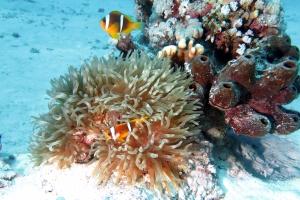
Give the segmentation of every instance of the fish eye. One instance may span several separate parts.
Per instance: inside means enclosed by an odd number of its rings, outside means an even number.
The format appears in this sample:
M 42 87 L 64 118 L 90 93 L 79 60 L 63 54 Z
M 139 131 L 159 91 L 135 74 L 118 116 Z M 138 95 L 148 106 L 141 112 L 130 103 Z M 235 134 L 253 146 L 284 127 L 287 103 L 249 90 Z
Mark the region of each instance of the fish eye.
M 104 16 L 103 20 L 104 24 L 106 22 L 106 18 Z

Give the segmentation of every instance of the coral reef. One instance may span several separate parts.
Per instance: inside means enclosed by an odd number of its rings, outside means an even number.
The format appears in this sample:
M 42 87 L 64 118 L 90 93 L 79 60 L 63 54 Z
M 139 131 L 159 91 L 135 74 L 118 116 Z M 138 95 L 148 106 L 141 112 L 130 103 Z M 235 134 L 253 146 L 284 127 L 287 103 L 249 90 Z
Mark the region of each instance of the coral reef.
M 224 112 L 224 116 L 219 116 L 239 134 L 245 134 L 251 137 L 259 137 L 269 133 L 287 134 L 293 132 L 299 128 L 299 113 L 285 110 L 282 106 L 290 102 L 297 97 L 297 91 L 299 87 L 297 75 L 298 71 L 299 49 L 291 44 L 290 38 L 284 32 L 282 3 L 278 0 L 262 1 L 263 0 L 253 1 L 244 0 L 234 1 L 191 1 L 185 0 L 166 3 L 153 3 L 153 10 L 148 17 L 149 37 L 154 37 L 153 28 L 173 24 L 174 29 L 167 28 L 167 34 L 155 29 L 156 36 L 162 34 L 162 38 L 149 42 L 155 43 L 155 47 L 159 46 L 163 47 L 164 43 L 173 44 L 176 39 L 179 47 L 184 43 L 182 37 L 177 37 L 175 33 L 183 30 L 182 26 L 176 29 L 178 23 L 187 27 L 189 20 L 199 21 L 198 27 L 203 28 L 199 37 L 194 37 L 196 41 L 204 46 L 206 56 L 195 56 L 199 54 L 190 54 L 190 50 L 178 48 L 174 45 L 165 46 L 157 55 L 162 56 L 167 56 L 171 58 L 173 65 L 184 66 L 198 84 L 197 88 L 200 98 L 203 103 L 207 102 L 214 107 Z M 202 36 L 204 30 L 203 40 L 199 40 Z M 211 41 L 211 45 L 204 41 Z M 193 38 L 192 34 L 187 37 Z
M 144 21 L 150 22 L 146 24 L 145 34 L 149 41 L 149 47 L 153 49 L 158 50 L 163 47 L 169 45 L 178 43 L 182 39 L 188 38 L 192 38 L 197 39 L 203 37 L 203 30 L 201 22 L 197 19 L 193 18 L 189 19 L 185 19 L 183 16 L 179 16 L 178 10 L 179 8 L 180 2 L 174 1 L 173 0 L 163 1 L 154 0 L 153 3 L 146 3 L 143 1 L 136 0 L 135 3 L 136 3 L 135 8 L 136 18 Z M 175 8 L 178 12 L 173 12 Z M 146 11 L 151 9 L 151 12 Z
M 203 55 L 199 55 L 188 61 L 187 65 L 191 74 L 197 82 L 201 85 L 204 95 L 208 95 L 208 101 L 210 105 L 220 110 L 224 111 L 225 122 L 232 127 L 236 134 L 242 134 L 254 138 L 263 136 L 268 133 L 288 134 L 293 132 L 300 128 L 300 113 L 283 108 L 282 105 L 288 104 L 297 97 L 297 92 L 300 88 L 296 80 L 299 80 L 298 72 L 299 68 L 297 61 L 299 60 L 299 50 L 296 46 L 291 46 L 289 37 L 285 35 L 279 36 L 272 35 L 266 37 L 259 42 L 258 48 L 248 50 L 246 54 L 228 62 L 226 66 L 215 75 L 217 70 L 211 62 L 209 58 Z
M 283 10 L 280 0 L 267 0 L 269 1 L 259 0 L 255 1 L 249 0 L 230 0 L 226 1 L 222 0 L 170 0 L 166 1 L 152 0 L 154 2 L 135 0 L 135 9 L 136 17 L 146 22 L 145 34 L 149 41 L 149 47 L 157 51 L 165 46 L 172 45 L 179 42 L 182 38 L 193 38 L 199 41 L 209 41 L 213 44 L 215 48 L 229 54 L 234 58 L 244 54 L 247 48 L 252 48 L 263 37 L 274 34 L 279 34 L 284 32 L 283 19 Z
M 130 35 L 121 37 L 116 46 L 122 55 L 117 58 L 99 59 L 95 57 L 91 62 L 85 61 L 79 71 L 71 66 L 67 74 L 51 81 L 52 89 L 46 92 L 51 97 L 48 113 L 35 117 L 35 127 L 36 133 L 32 136 L 29 151 L 36 165 L 56 162 L 59 168 L 68 167 L 74 163 L 91 164 L 96 165 L 91 175 L 98 177 L 99 184 L 104 186 L 108 184 L 146 185 L 153 191 L 159 193 L 163 199 L 174 198 L 183 199 L 192 198 L 223 198 L 223 193 L 217 185 L 217 179 L 211 156 L 212 145 L 205 140 L 204 136 L 224 146 L 224 133 L 228 131 L 229 125 L 234 133 L 252 138 L 260 138 L 268 133 L 289 134 L 300 128 L 300 113 L 282 107 L 297 98 L 300 87 L 300 79 L 298 72 L 299 49 L 291 44 L 290 38 L 284 33 L 282 4 L 276 0 L 135 0 L 136 17 L 146 23 L 144 33 L 138 42 L 145 42 L 152 51 L 149 54 L 158 52 L 157 57 L 152 57 L 144 51 L 132 51 L 143 48 L 134 44 Z
M 100 183 L 105 185 L 113 173 L 117 175 L 115 182 L 118 183 L 124 179 L 128 185 L 134 184 L 144 179 L 152 190 L 169 191 L 171 186 L 176 188 L 184 175 L 182 170 L 187 167 L 186 158 L 190 153 L 190 148 L 194 140 L 192 136 L 200 133 L 197 119 L 201 113 L 201 107 L 194 91 L 189 88 L 193 79 L 184 77 L 179 70 L 175 71 L 171 68 L 169 59 L 157 59 L 151 60 L 145 52 L 139 53 L 135 52 L 125 58 L 115 59 L 111 57 L 107 60 L 95 58 L 91 63 L 85 62 L 79 71 L 73 67 L 69 67 L 69 73 L 51 81 L 52 89 L 46 92 L 51 98 L 49 105 L 49 112 L 34 118 L 37 131 L 32 137 L 29 149 L 32 160 L 38 165 L 45 161 L 57 162 L 59 168 L 70 165 L 75 162 L 85 163 L 90 162 L 98 162 L 92 174 L 98 177 Z M 128 130 L 125 142 L 106 137 L 105 133 L 113 127 L 121 123 L 129 122 L 134 119 L 140 119 L 135 122 L 135 128 Z

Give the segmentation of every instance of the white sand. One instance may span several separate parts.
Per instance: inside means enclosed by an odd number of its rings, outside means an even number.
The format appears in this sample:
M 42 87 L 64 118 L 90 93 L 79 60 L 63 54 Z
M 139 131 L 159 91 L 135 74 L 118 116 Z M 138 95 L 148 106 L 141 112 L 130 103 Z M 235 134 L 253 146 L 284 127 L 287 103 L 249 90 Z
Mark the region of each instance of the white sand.
M 36 116 L 47 111 L 46 89 L 50 89 L 50 80 L 66 73 L 69 65 L 79 67 L 82 61 L 94 55 L 101 56 L 109 54 L 114 48 L 107 43 L 109 36 L 99 26 L 99 20 L 112 10 L 116 10 L 133 15 L 133 0 L 69 1 L 50 0 L 46 1 L 37 0 L 33 2 L 22 0 L 1 0 L 0 7 L 0 87 L 1 91 L 0 102 L 0 120 L 3 148 L 0 155 L 19 175 L 12 182 L 12 186 L 0 189 L 0 199 L 99 199 L 105 196 L 107 191 L 96 187 L 94 179 L 87 179 L 91 170 L 78 164 L 70 170 L 57 171 L 53 165 L 42 169 L 33 168 L 27 157 L 27 149 L 32 131 L 31 116 Z M 225 171 L 219 170 L 219 177 L 220 183 L 226 194 L 226 199 L 300 199 L 299 187 L 300 179 L 268 183 L 243 173 L 237 177 L 230 177 Z M 300 47 L 300 39 L 299 35 L 300 25 L 300 0 L 282 0 L 286 5 L 286 21 L 288 25 L 287 32 L 292 39 L 292 44 Z M 121 189 L 116 187 L 111 191 L 114 199 L 127 199 L 126 188 Z M 297 145 L 300 151 L 300 131 L 284 137 Z M 147 190 L 136 190 L 132 198 L 140 196 L 145 198 L 150 195 Z M 286 107 L 300 110 L 300 100 L 298 99 Z M 8 160 L 8 155 L 15 155 L 15 160 Z M 20 37 L 13 37 L 12 33 L 18 33 Z M 99 8 L 104 8 L 105 12 L 98 12 Z M 36 50 L 39 53 L 31 53 Z

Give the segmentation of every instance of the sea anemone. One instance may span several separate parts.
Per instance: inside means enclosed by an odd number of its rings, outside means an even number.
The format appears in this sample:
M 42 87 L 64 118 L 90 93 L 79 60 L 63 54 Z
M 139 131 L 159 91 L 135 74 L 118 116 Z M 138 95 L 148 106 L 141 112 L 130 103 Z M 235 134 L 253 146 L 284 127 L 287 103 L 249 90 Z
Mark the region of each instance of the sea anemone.
M 32 160 L 38 165 L 45 161 L 57 161 L 59 168 L 70 165 L 74 162 L 86 163 L 91 162 L 97 162 L 93 175 L 98 175 L 99 183 L 105 185 L 112 174 L 116 174 L 116 183 L 123 179 L 129 184 L 134 184 L 143 178 L 149 183 L 151 189 L 161 191 L 165 186 L 168 190 L 170 185 L 178 186 L 180 166 L 186 166 L 186 155 L 188 155 L 193 135 L 199 134 L 198 118 L 201 113 L 201 106 L 197 99 L 193 90 L 189 88 L 192 83 L 192 79 L 185 76 L 180 71 L 170 67 L 170 60 L 158 58 L 150 59 L 146 52 L 133 52 L 130 56 L 117 58 L 99 59 L 95 57 L 91 62 L 84 62 L 80 70 L 70 67 L 69 73 L 57 79 L 51 80 L 52 89 L 46 92 L 51 98 L 49 105 L 49 112 L 34 118 L 37 131 L 32 137 L 29 149 Z M 121 123 L 125 123 L 136 119 L 141 119 L 135 121 L 135 126 L 122 141 L 106 137 L 107 130 Z

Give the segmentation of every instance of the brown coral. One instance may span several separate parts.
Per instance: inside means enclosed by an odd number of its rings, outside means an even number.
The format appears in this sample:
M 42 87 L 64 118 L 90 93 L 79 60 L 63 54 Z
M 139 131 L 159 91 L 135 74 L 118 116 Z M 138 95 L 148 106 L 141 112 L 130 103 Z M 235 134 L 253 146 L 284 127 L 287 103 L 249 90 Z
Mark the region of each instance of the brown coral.
M 225 67 L 221 70 L 217 76 L 213 76 L 215 69 L 211 62 L 207 63 L 208 57 L 203 60 L 203 55 L 196 57 L 187 63 L 193 76 L 196 81 L 209 91 L 208 101 L 211 106 L 224 111 L 225 122 L 232 127 L 235 133 L 239 134 L 243 134 L 253 138 L 262 136 L 268 133 L 288 134 L 297 130 L 300 126 L 300 113 L 284 109 L 282 105 L 289 103 L 297 97 L 297 90 L 299 90 L 299 84 L 294 81 L 299 80 L 298 72 L 299 67 L 297 62 L 299 58 L 299 51 L 297 47 L 291 46 L 289 37 L 285 35 L 282 36 L 269 36 L 265 38 L 258 44 L 258 48 L 249 50 L 245 56 L 241 56 L 234 60 L 229 61 Z M 206 83 L 213 82 L 211 87 Z

